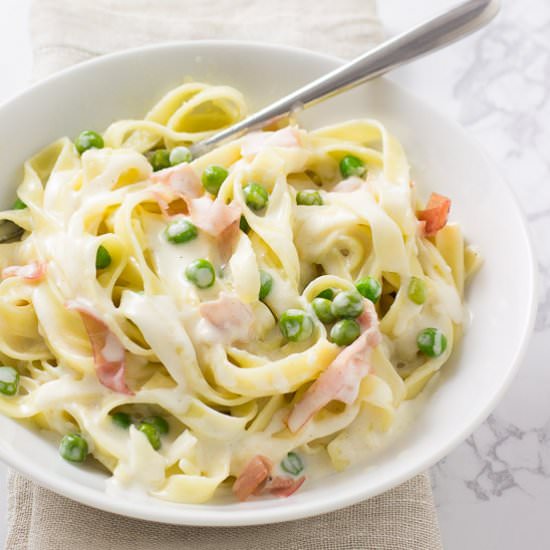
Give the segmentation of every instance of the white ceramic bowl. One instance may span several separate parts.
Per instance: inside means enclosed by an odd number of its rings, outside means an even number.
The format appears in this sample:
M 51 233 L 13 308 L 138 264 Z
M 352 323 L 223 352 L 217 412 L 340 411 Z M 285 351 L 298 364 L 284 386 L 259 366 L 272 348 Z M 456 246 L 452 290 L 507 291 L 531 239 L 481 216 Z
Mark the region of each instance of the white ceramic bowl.
M 104 474 L 76 467 L 60 459 L 56 447 L 30 428 L 0 416 L 0 458 L 41 485 L 82 503 L 128 516 L 176 524 L 207 525 L 248 525 L 290 520 L 334 510 L 386 491 L 429 467 L 465 439 L 489 413 L 510 382 L 526 346 L 534 316 L 534 261 L 525 224 L 512 194 L 499 175 L 464 131 L 388 80 L 381 79 L 313 108 L 301 117 L 303 126 L 314 127 L 354 117 L 377 117 L 402 141 L 412 165 L 414 178 L 426 194 L 433 189 L 453 198 L 452 219 L 460 221 L 468 239 L 478 244 L 485 258 L 485 265 L 466 294 L 473 319 L 462 344 L 431 388 L 418 416 L 403 434 L 364 464 L 314 483 L 287 499 L 269 499 L 255 502 L 182 505 L 106 493 Z M 337 66 L 342 61 L 307 51 L 246 43 L 212 41 L 163 45 L 124 52 L 88 62 L 39 83 L 0 108 L 0 204 L 11 204 L 23 161 L 45 145 L 62 135 L 75 136 L 84 128 L 102 129 L 116 119 L 141 117 L 165 92 L 190 77 L 212 83 L 233 85 L 243 91 L 252 111 Z

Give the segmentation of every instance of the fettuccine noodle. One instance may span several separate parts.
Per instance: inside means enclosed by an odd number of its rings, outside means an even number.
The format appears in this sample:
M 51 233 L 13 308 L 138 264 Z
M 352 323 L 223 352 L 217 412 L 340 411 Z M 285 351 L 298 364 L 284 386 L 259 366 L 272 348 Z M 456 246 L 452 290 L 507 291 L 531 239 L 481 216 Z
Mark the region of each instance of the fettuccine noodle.
M 19 206 L 0 214 L 25 230 L 21 240 L 0 245 L 0 362 L 17 370 L 16 392 L 9 389 L 9 370 L 1 374 L 0 412 L 13 418 L 30 419 L 61 437 L 76 433 L 81 441 L 65 441 L 64 458 L 80 462 L 79 449 L 94 456 L 122 486 L 137 484 L 158 498 L 185 503 L 204 503 L 236 478 L 234 493 L 243 500 L 254 491 L 290 495 L 308 476 L 308 457 L 321 452 L 338 471 L 350 465 L 361 453 L 370 432 L 387 432 L 402 401 L 414 398 L 452 355 L 464 319 L 463 286 L 481 262 L 475 249 L 465 245 L 459 226 L 449 223 L 437 202 L 422 210 L 401 144 L 376 120 L 354 120 L 308 132 L 295 126 L 253 134 L 221 146 L 197 159 L 153 172 L 150 160 L 153 151 L 192 144 L 243 118 L 246 110 L 241 93 L 229 87 L 190 83 L 171 91 L 141 120 L 117 121 L 103 133 L 103 147 L 79 151 L 67 137 L 56 141 L 25 163 L 23 180 L 18 188 Z M 380 296 L 360 298 L 361 313 L 349 315 L 356 340 L 342 344 L 332 327 L 340 317 L 331 310 L 345 293 L 357 295 L 356 281 L 379 285 Z M 222 167 L 227 171 L 216 196 L 203 190 L 200 179 L 210 166 Z M 246 189 L 252 181 L 268 193 L 265 208 L 249 199 Z M 329 300 L 328 322 L 321 322 L 312 301 L 321 293 Z M 198 259 L 208 260 L 214 272 L 203 271 L 191 273 L 188 266 Z M 287 310 L 298 310 L 298 325 L 284 325 Z M 345 156 L 360 161 L 351 172 L 341 165 Z M 427 350 L 418 342 L 420 333 L 428 328 Z M 192 231 L 177 242 L 179 227 Z

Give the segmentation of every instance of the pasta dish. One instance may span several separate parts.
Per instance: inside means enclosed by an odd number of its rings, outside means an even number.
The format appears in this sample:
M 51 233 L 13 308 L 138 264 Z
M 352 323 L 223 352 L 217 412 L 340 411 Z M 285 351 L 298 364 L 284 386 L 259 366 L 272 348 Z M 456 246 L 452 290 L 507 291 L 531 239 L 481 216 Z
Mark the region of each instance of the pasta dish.
M 115 121 L 103 134 L 85 130 L 74 140 L 60 138 L 26 162 L 14 205 L 0 214 L 4 221 L 20 228 L 18 237 L 0 244 L 0 412 L 12 418 L 32 420 L 39 428 L 56 434 L 61 458 L 75 464 L 96 460 L 111 473 L 116 485 L 141 488 L 154 497 L 181 503 L 203 503 L 226 491 L 242 501 L 257 495 L 289 496 L 314 476 L 320 459 L 339 471 L 364 458 L 372 434 L 389 433 L 401 403 L 415 398 L 448 360 L 458 340 L 464 320 L 464 285 L 480 264 L 479 253 L 465 242 L 459 226 L 448 222 L 450 199 L 434 192 L 424 203 L 410 177 L 408 163 L 400 143 L 375 119 L 353 120 L 311 131 L 286 122 L 230 142 L 194 159 L 188 147 L 244 117 L 246 109 L 242 94 L 230 87 L 188 82 L 165 95 L 142 120 Z

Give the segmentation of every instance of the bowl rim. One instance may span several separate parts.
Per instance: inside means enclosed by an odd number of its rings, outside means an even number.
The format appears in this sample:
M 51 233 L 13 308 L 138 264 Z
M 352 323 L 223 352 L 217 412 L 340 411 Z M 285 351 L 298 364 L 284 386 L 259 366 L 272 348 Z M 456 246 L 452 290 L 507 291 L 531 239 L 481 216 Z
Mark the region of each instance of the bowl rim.
M 432 116 L 442 120 L 466 141 L 475 147 L 489 172 L 502 183 L 502 192 L 506 193 L 518 215 L 521 237 L 528 260 L 527 272 L 530 283 L 528 291 L 527 322 L 518 338 L 520 343 L 511 361 L 507 377 L 487 402 L 475 420 L 466 425 L 435 452 L 402 470 L 400 474 L 375 485 L 365 491 L 360 484 L 341 493 L 332 493 L 330 499 L 309 500 L 305 502 L 289 502 L 287 506 L 261 509 L 235 507 L 235 511 L 225 511 L 221 514 L 202 505 L 190 505 L 156 508 L 148 501 L 140 503 L 113 497 L 106 491 L 100 492 L 95 489 L 58 476 L 52 479 L 47 470 L 39 468 L 34 461 L 25 456 L 12 456 L 0 446 L 0 459 L 9 466 L 43 487 L 78 502 L 98 509 L 128 517 L 169 524 L 197 526 L 242 526 L 268 524 L 301 519 L 334 511 L 378 495 L 401 484 L 429 468 L 448 454 L 469 436 L 486 419 L 507 390 L 517 373 L 525 354 L 534 328 L 537 308 L 538 285 L 536 263 L 529 226 L 525 215 L 513 190 L 477 141 L 458 123 L 390 79 L 385 78 L 386 82 L 430 111 Z M 19 100 L 71 74 L 88 71 L 90 67 L 110 62 L 114 59 L 131 58 L 143 52 L 169 50 L 175 48 L 242 48 L 256 50 L 284 52 L 289 55 L 297 54 L 319 58 L 335 64 L 342 64 L 346 61 L 338 57 L 301 48 L 283 45 L 241 40 L 196 40 L 192 41 L 173 41 L 127 49 L 100 56 L 61 70 L 35 83 L 10 97 L 0 105 L 0 113 Z

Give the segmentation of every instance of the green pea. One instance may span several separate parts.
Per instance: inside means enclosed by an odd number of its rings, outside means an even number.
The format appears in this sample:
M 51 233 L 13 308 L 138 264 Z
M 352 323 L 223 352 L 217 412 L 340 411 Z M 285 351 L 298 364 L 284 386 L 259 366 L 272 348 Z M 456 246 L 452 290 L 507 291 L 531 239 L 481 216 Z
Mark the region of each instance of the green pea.
M 116 412 L 111 415 L 112 422 L 116 425 L 121 428 L 128 429 L 132 422 L 130 415 L 126 413 L 122 412 Z
M 177 146 L 170 151 L 169 156 L 170 165 L 174 166 L 183 163 L 188 163 L 192 161 L 192 154 L 188 147 L 182 146 Z
M 146 422 L 142 422 L 138 427 L 138 430 L 142 432 L 146 436 L 154 450 L 159 450 L 161 446 L 161 442 L 160 435 L 158 428 L 154 425 Z
M 251 183 L 244 187 L 243 191 L 246 203 L 251 210 L 258 211 L 264 209 L 267 205 L 269 197 L 268 193 L 266 189 L 260 185 L 256 183 Z
M 334 289 L 328 288 L 320 292 L 316 297 L 319 298 L 324 298 L 328 300 L 333 300 L 335 295 Z
M 304 466 L 302 461 L 300 457 L 297 453 L 293 452 L 289 452 L 286 457 L 282 460 L 281 464 L 281 468 L 286 472 L 292 475 L 296 476 L 300 474 L 304 470 Z
M 83 462 L 86 458 L 88 453 L 88 445 L 86 440 L 79 434 L 68 434 L 63 437 L 60 443 L 59 450 L 60 454 L 65 460 L 77 463 Z
M 337 318 L 356 318 L 364 311 L 364 305 L 362 296 L 357 291 L 344 291 L 337 294 L 332 302 L 331 309 L 333 315 Z
M 329 299 L 316 297 L 312 302 L 312 307 L 316 315 L 322 323 L 328 324 L 334 322 L 335 318 L 331 310 L 332 303 Z
M 217 195 L 221 186 L 227 177 L 229 172 L 223 167 L 218 165 L 211 165 L 206 167 L 202 175 L 202 182 L 204 189 L 213 195 Z
M 417 336 L 417 345 L 419 350 L 426 355 L 433 358 L 438 357 L 445 352 L 447 345 L 447 338 L 443 332 L 436 328 L 426 328 L 419 332 Z
M 355 285 L 359 293 L 364 297 L 370 300 L 371 302 L 376 303 L 380 297 L 382 292 L 382 286 L 380 282 L 376 279 L 369 276 L 358 280 Z
M 96 269 L 105 269 L 111 264 L 112 260 L 111 256 L 107 249 L 102 245 L 100 245 L 97 250 L 96 255 Z
M 0 369 L 0 394 L 8 396 L 13 396 L 18 392 L 20 380 L 20 376 L 18 372 L 15 368 L 7 366 L 2 366 Z
M 260 270 L 260 284 L 259 299 L 262 300 L 266 298 L 269 294 L 272 288 L 273 283 L 273 279 L 271 275 L 267 272 L 263 270 Z
M 27 208 L 27 206 L 20 198 L 16 198 L 16 199 L 13 204 L 12 207 L 13 210 L 21 210 Z
M 142 424 L 150 424 L 154 426 L 158 430 L 159 434 L 164 435 L 168 434 L 170 429 L 169 424 L 166 419 L 160 416 L 152 416 L 148 417 L 142 421 Z
M 339 346 L 347 346 L 356 340 L 360 334 L 360 324 L 354 319 L 343 319 L 335 323 L 330 332 L 330 340 Z
M 312 318 L 308 314 L 301 310 L 295 309 L 289 309 L 282 314 L 279 322 L 279 326 L 282 333 L 288 340 L 296 342 L 308 339 L 312 335 L 314 326 Z
M 352 176 L 356 176 L 360 177 L 364 175 L 366 171 L 363 161 L 357 157 L 352 155 L 347 155 L 342 158 L 339 165 L 340 171 L 343 177 L 348 178 Z
M 411 301 L 421 306 L 426 300 L 427 296 L 427 287 L 425 281 L 417 277 L 413 276 L 410 280 L 408 287 L 408 296 Z
M 88 150 L 92 148 L 101 149 L 104 147 L 104 141 L 101 135 L 94 131 L 89 130 L 85 130 L 79 134 L 74 143 L 77 151 L 81 154 Z
M 241 215 L 239 225 L 240 229 L 245 233 L 247 233 L 249 232 L 251 228 L 246 219 L 243 215 Z
M 316 205 L 323 205 L 323 201 L 321 196 L 319 192 L 314 190 L 306 190 L 298 192 L 296 197 L 296 201 L 298 205 L 305 205 L 309 206 Z
M 179 219 L 170 223 L 165 230 L 165 236 L 168 241 L 177 244 L 185 243 L 194 239 L 198 236 L 198 231 L 196 225 L 185 219 Z
M 199 288 L 203 289 L 212 287 L 215 281 L 215 272 L 211 263 L 205 259 L 197 259 L 189 264 L 186 268 L 185 273 L 187 279 Z
M 152 167 L 154 172 L 171 167 L 170 156 L 170 152 L 166 149 L 158 149 L 153 151 L 148 155 L 149 161 Z

